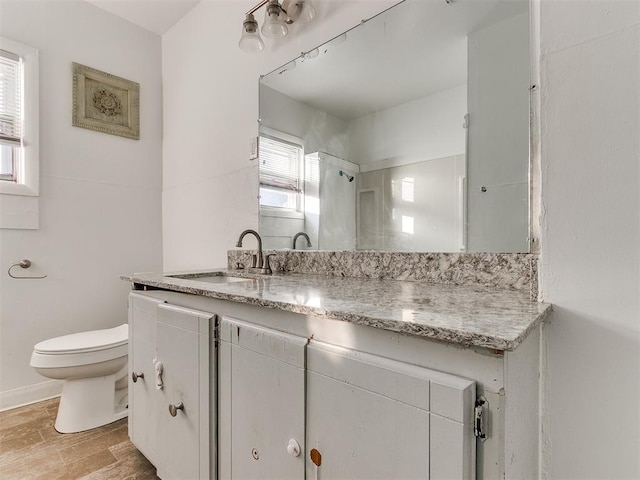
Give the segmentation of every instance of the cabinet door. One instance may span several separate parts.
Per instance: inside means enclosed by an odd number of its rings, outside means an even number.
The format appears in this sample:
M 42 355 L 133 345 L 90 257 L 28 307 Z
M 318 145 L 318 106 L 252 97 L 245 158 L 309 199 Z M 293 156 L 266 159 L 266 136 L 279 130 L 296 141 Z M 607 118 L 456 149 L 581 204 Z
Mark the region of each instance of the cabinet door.
M 161 461 L 157 465 L 159 475 L 163 480 L 174 479 L 194 480 L 210 478 L 210 462 L 209 435 L 210 423 L 209 412 L 210 408 L 209 379 L 210 368 L 215 368 L 210 357 L 210 328 L 212 314 L 187 309 L 166 304 L 158 306 L 157 341 L 158 359 L 162 362 L 163 368 L 162 378 L 163 386 L 159 393 L 158 436 L 160 440 L 158 449 Z M 174 410 L 175 416 L 171 415 L 170 404 L 179 409 Z
M 220 478 L 298 480 L 304 477 L 304 381 L 305 376 L 304 363 L 306 339 L 255 326 L 223 317 L 221 324 L 220 377 L 220 444 Z M 290 454 L 287 447 L 292 439 L 300 446 L 301 453 L 297 456 Z
M 129 404 L 129 413 L 128 417 L 129 435 L 134 445 L 155 465 L 158 460 L 157 447 L 157 393 L 155 388 L 153 359 L 156 355 L 156 328 L 157 306 L 163 302 L 161 300 L 132 293 L 129 296 L 129 331 L 128 358 L 130 375 L 128 380 Z M 132 373 L 139 376 L 134 383 Z
M 311 341 L 307 349 L 307 478 L 346 479 L 472 479 L 475 460 L 471 451 L 473 441 L 470 415 L 475 394 L 474 382 L 376 356 Z M 312 462 L 310 452 L 314 448 L 321 454 L 320 462 Z M 442 417 L 442 412 L 456 419 Z M 467 417 L 458 421 L 458 415 Z

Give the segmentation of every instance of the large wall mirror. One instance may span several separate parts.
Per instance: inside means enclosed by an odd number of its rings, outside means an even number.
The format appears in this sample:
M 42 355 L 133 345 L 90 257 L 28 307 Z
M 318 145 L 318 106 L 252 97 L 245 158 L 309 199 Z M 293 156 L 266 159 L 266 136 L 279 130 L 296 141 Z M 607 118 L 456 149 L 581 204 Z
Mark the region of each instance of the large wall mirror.
M 406 0 L 264 76 L 260 79 L 260 231 L 266 248 L 294 248 L 293 239 L 299 231 L 295 249 L 460 252 L 529 252 L 530 38 L 529 34 L 529 0 Z

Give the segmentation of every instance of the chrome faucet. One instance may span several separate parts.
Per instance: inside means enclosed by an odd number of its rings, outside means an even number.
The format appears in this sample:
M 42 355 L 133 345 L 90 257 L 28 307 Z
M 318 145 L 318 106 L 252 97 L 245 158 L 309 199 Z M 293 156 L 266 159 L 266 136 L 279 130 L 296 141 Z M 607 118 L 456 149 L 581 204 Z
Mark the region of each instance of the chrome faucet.
M 251 229 L 247 229 L 241 233 L 236 246 L 240 248 L 242 245 L 243 238 L 248 234 L 251 234 L 255 236 L 258 242 L 258 247 L 257 262 L 255 262 L 256 258 L 254 255 L 254 263 L 251 268 L 259 269 L 260 273 L 267 274 L 271 274 L 272 272 L 269 263 L 269 255 L 263 258 L 262 241 L 260 235 L 256 231 Z
M 293 238 L 293 245 L 292 247 L 295 251 L 296 247 L 296 242 L 298 238 L 298 237 L 303 236 L 307 241 L 307 247 L 312 247 L 309 236 L 304 232 L 297 232 Z

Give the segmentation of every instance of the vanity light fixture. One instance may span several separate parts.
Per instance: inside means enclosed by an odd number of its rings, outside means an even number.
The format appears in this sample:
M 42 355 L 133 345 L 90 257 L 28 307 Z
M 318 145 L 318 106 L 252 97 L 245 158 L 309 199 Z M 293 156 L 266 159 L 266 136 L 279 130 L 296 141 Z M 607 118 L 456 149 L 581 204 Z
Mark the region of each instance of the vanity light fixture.
M 265 45 L 260 35 L 258 28 L 258 24 L 254 17 L 254 13 L 265 5 L 265 18 L 261 30 L 262 36 L 272 39 L 277 39 L 282 38 L 287 35 L 288 30 L 287 26 L 297 21 L 303 23 L 311 21 L 315 18 L 316 12 L 312 4 L 312 0 L 283 0 L 282 4 L 277 0 L 262 0 L 246 13 L 242 28 L 242 35 L 238 46 L 244 51 L 252 53 L 257 53 L 263 50 Z

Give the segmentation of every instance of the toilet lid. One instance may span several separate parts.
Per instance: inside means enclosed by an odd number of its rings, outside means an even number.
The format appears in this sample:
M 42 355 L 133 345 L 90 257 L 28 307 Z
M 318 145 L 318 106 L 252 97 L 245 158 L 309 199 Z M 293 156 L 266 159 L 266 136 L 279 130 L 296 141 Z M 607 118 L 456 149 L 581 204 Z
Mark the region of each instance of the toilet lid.
M 119 346 L 124 345 L 128 342 L 128 324 L 124 324 L 114 328 L 83 332 L 57 337 L 40 342 L 34 348 L 34 352 L 49 354 L 62 354 L 91 352 L 103 350 Z

